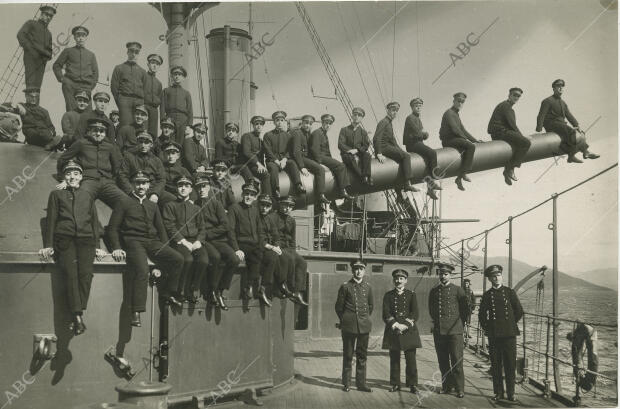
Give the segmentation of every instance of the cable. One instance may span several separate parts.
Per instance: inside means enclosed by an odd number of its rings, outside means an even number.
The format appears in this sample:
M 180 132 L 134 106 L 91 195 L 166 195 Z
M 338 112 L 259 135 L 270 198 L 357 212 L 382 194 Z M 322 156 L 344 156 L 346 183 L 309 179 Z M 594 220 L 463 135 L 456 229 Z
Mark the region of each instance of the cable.
M 371 65 L 376 84 L 381 97 L 382 102 L 385 106 L 386 100 L 382 92 L 382 89 L 380 85 L 375 67 L 369 51 L 368 47 L 364 47 Z M 359 16 L 354 3 L 353 8 L 355 12 L 359 27 L 364 43 L 366 43 L 366 39 L 364 34 Z

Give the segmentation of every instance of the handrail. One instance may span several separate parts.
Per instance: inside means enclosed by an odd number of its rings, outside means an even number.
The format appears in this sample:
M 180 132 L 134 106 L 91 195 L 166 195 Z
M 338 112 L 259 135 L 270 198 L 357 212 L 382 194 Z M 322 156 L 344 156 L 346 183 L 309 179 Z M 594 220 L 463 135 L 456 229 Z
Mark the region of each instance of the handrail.
M 574 320 L 563 318 L 558 317 L 554 317 L 551 315 L 543 315 L 534 313 L 526 312 L 524 310 L 524 314 L 530 315 L 538 317 L 547 318 L 554 320 L 561 321 L 576 323 L 581 323 L 597 327 L 617 328 L 617 324 L 613 325 L 611 324 L 595 323 L 591 323 L 580 320 Z

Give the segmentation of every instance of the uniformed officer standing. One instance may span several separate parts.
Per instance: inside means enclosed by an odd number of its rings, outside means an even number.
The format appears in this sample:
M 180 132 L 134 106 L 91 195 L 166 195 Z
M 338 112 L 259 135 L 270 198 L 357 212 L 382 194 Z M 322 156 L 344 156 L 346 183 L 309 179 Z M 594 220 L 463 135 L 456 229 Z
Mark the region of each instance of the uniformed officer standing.
M 183 144 L 185 137 L 185 128 L 193 123 L 193 114 L 192 99 L 190 93 L 181 86 L 181 82 L 187 77 L 187 71 L 181 66 L 175 66 L 170 69 L 170 73 L 172 78 L 172 85 L 163 90 L 160 108 L 161 117 L 168 117 L 172 118 L 176 126 L 175 136 L 177 143 Z
M 197 123 L 193 125 L 193 137 L 182 139 L 179 143 L 179 135 L 174 136 L 176 141 L 183 146 L 183 165 L 193 174 L 196 172 L 205 172 L 208 165 L 207 155 L 205 148 L 201 143 L 202 140 L 206 138 L 208 128 L 203 123 Z M 177 127 L 177 133 L 178 131 L 178 125 Z
M 147 128 L 149 133 L 155 138 L 158 134 L 159 112 L 159 107 L 161 103 L 163 88 L 161 82 L 156 77 L 157 70 L 163 62 L 163 58 L 157 54 L 150 54 L 147 58 L 147 64 L 148 68 L 144 88 L 144 104 L 148 113 L 148 124 Z
M 450 275 L 455 267 L 448 263 L 441 262 L 436 264 L 438 268 L 440 282 L 437 286 L 433 287 L 429 294 L 428 305 L 430 316 L 433 322 L 432 331 L 439 365 L 442 376 L 442 387 L 439 393 L 448 393 L 456 386 L 457 397 L 464 398 L 463 350 L 464 346 L 463 332 L 464 324 L 467 318 L 469 308 L 464 290 L 460 287 L 450 283 Z
M 181 175 L 176 181 L 177 189 L 177 197 L 175 201 L 168 202 L 163 208 L 162 214 L 163 222 L 171 242 L 171 247 L 184 257 L 184 262 L 179 279 L 178 292 L 183 293 L 186 301 L 195 304 L 198 300 L 198 293 L 201 281 L 209 263 L 208 254 L 202 244 L 205 240 L 205 228 L 200 208 L 190 200 L 190 194 L 193 189 L 193 184 L 191 179 Z
M 465 129 L 460 119 L 459 112 L 463 105 L 467 97 L 465 93 L 461 92 L 457 92 L 453 97 L 453 106 L 443 113 L 439 134 L 443 147 L 451 147 L 456 149 L 462 156 L 462 160 L 460 170 L 455 182 L 459 190 L 465 190 L 462 183 L 463 180 L 470 182 L 471 181 L 467 174 L 472 168 L 474 154 L 476 148 L 475 143 L 483 141 L 475 138 Z
M 42 147 L 48 150 L 53 150 L 61 142 L 62 136 L 57 135 L 53 124 L 47 110 L 39 105 L 40 95 L 40 90 L 37 88 L 26 88 L 24 91 L 26 99 L 26 103 L 17 104 L 22 121 L 22 131 L 25 137 L 25 143 Z
M 80 26 L 76 26 L 71 31 L 75 41 L 76 45 L 73 47 L 64 48 L 56 60 L 53 65 L 53 71 L 57 79 L 62 85 L 62 91 L 65 101 L 66 107 L 66 111 L 70 111 L 76 108 L 75 94 L 79 91 L 84 91 L 88 93 L 89 101 L 92 91 L 95 87 L 99 78 L 98 66 L 95 54 L 91 51 L 85 48 L 85 44 L 89 31 L 86 27 Z
M 311 172 L 314 176 L 314 195 L 317 199 L 317 204 L 329 204 L 329 200 L 325 196 L 325 170 L 319 163 L 309 157 L 310 153 L 308 143 L 311 136 L 311 126 L 315 122 L 315 118 L 311 115 L 303 115 L 301 121 L 301 127 L 291 131 L 290 155 L 296 163 L 302 174 L 307 177 Z
M 562 142 L 560 146 L 561 150 L 568 155 L 567 162 L 579 163 L 583 162 L 575 156 L 577 152 L 582 152 L 584 159 L 598 159 L 600 155 L 589 152 L 589 147 L 584 138 L 582 142 L 577 142 L 576 131 L 585 136 L 585 132 L 582 131 L 577 120 L 569 110 L 567 104 L 561 99 L 565 85 L 565 81 L 561 79 L 557 79 L 552 83 L 553 95 L 543 100 L 539 112 L 537 119 L 536 132 L 541 132 L 544 127 L 547 132 L 556 132 L 561 138 Z M 567 120 L 573 126 L 569 126 L 566 122 Z
M 356 373 L 355 377 L 357 389 L 364 392 L 373 392 L 366 384 L 366 369 L 368 342 L 372 324 L 370 317 L 374 307 L 372 288 L 364 278 L 366 265 L 361 259 L 350 263 L 353 275 L 351 279 L 340 286 L 335 307 L 343 342 L 343 366 L 342 373 L 343 391 L 350 392 L 353 351 L 356 355 Z
M 406 119 L 403 134 L 403 144 L 405 145 L 407 152 L 411 152 L 416 153 L 422 157 L 425 162 L 429 175 L 427 179 L 427 195 L 434 200 L 439 199 L 433 190 L 441 190 L 441 187 L 433 180 L 441 178 L 436 175 L 437 171 L 437 152 L 433 149 L 425 144 L 424 142 L 429 136 L 428 132 L 424 130 L 420 117 L 421 110 L 423 105 L 423 100 L 420 98 L 415 98 L 410 101 L 410 106 L 413 112 Z
M 90 105 L 90 94 L 85 91 L 79 91 L 74 95 L 75 103 L 75 108 L 64 113 L 61 120 L 61 126 L 63 133 L 62 144 L 67 147 L 71 145 L 75 141 L 77 136 L 76 133 L 77 132 L 81 114 L 85 112 L 86 108 Z M 80 136 L 84 137 L 85 135 Z
M 120 187 L 126 194 L 130 194 L 133 188 L 130 180 L 130 176 L 139 170 L 145 171 L 150 174 L 151 178 L 150 188 L 147 192 L 147 196 L 150 201 L 157 203 L 164 191 L 166 183 L 165 169 L 160 159 L 151 152 L 153 144 L 152 136 L 148 132 L 144 131 L 136 137 L 138 144 L 134 150 L 125 152 L 123 163 L 119 172 L 118 182 Z
M 145 70 L 136 63 L 137 57 L 140 52 L 142 47 L 140 43 L 133 41 L 126 44 L 128 58 L 126 62 L 118 65 L 114 68 L 110 85 L 111 91 L 119 111 L 121 127 L 125 125 L 129 125 L 132 121 L 134 112 L 136 106 L 144 104 L 144 88 L 147 78 L 147 74 Z
M 293 195 L 293 188 L 295 188 L 299 194 L 304 194 L 306 191 L 300 179 L 299 169 L 294 160 L 290 160 L 290 151 L 289 147 L 290 139 L 290 135 L 287 129 L 286 112 L 282 111 L 277 111 L 272 114 L 272 118 L 276 127 L 264 135 L 263 140 L 263 147 L 265 154 L 265 158 L 271 179 L 272 192 L 276 198 L 280 198 L 279 174 L 280 170 L 285 170 L 289 176 L 291 183 L 291 187 L 289 195 Z
M 117 261 L 126 260 L 127 268 L 123 270 L 123 304 L 132 311 L 131 326 L 141 327 L 140 313 L 146 311 L 146 304 L 148 281 L 148 258 L 160 266 L 165 275 L 165 279 L 160 283 L 159 296 L 166 302 L 182 308 L 182 302 L 175 298 L 180 272 L 184 262 L 183 256 L 167 245 L 168 239 L 158 206 L 147 199 L 146 195 L 149 188 L 149 174 L 139 171 L 130 177 L 134 188 L 129 196 L 118 202 L 111 215 L 108 227 L 109 239 L 113 249 L 112 256 Z
M 39 19 L 26 21 L 17 34 L 18 43 L 23 47 L 23 59 L 25 70 L 25 80 L 26 88 L 41 88 L 47 62 L 52 59 L 52 35 L 48 28 L 49 24 L 56 13 L 56 8 L 51 5 L 44 4 L 39 8 L 40 12 Z
M 147 131 L 148 111 L 144 105 L 141 104 L 134 107 L 134 121 L 131 123 L 126 125 L 122 125 L 116 138 L 116 143 L 123 154 L 133 149 L 138 145 L 137 140 L 137 135 L 143 132 Z
M 74 140 L 80 139 L 85 137 L 87 133 L 88 121 L 93 118 L 101 120 L 107 124 L 106 138 L 112 144 L 116 143 L 116 137 L 117 133 L 112 120 L 107 116 L 105 112 L 110 101 L 110 96 L 108 93 L 100 91 L 95 93 L 93 97 L 94 103 L 94 109 L 87 109 L 82 113 L 80 115 L 79 121 L 74 136 L 75 136 Z
M 416 323 L 419 317 L 416 293 L 405 288 L 408 277 L 408 271 L 401 269 L 397 269 L 392 272 L 393 281 L 395 288 L 385 293 L 383 300 L 382 318 L 386 325 L 384 332 L 382 349 L 389 349 L 390 361 L 390 392 L 400 391 L 401 387 L 400 371 L 401 351 L 404 352 L 406 363 L 406 384 L 410 389 L 411 393 L 417 393 L 418 377 L 416 359 L 416 348 L 422 348 L 421 341 Z
M 411 183 L 413 176 L 411 168 L 411 156 L 401 148 L 396 141 L 393 128 L 393 120 L 395 119 L 400 108 L 399 102 L 391 102 L 386 105 L 387 115 L 383 119 L 378 122 L 375 133 L 373 137 L 373 145 L 377 159 L 384 164 L 386 157 L 396 161 L 399 165 L 399 170 L 405 181 L 404 190 L 416 192 L 419 191 Z
M 263 194 L 258 197 L 259 209 L 259 233 L 260 247 L 263 253 L 262 258 L 261 273 L 262 279 L 258 294 L 261 301 L 267 306 L 271 306 L 271 297 L 275 274 L 279 264 L 280 259 L 283 255 L 283 251 L 280 247 L 280 238 L 278 216 L 272 212 L 272 198 L 268 195 Z
M 522 89 L 516 87 L 509 90 L 508 99 L 498 104 L 494 110 L 490 119 L 487 130 L 493 140 L 502 140 L 508 143 L 511 147 L 513 151 L 513 155 L 505 168 L 503 173 L 506 184 L 511 185 L 513 180 L 518 181 L 514 174 L 514 168 L 520 166 L 532 142 L 521 133 L 516 123 L 516 116 L 512 107 L 516 104 L 523 93 Z
M 347 199 L 352 199 L 348 191 L 350 184 L 345 165 L 332 157 L 327 133 L 335 120 L 334 116 L 330 114 L 325 114 L 321 116 L 321 127 L 312 132 L 308 142 L 309 146 L 310 156 L 314 161 L 329 168 L 333 175 L 338 189 L 337 196 Z
M 176 200 L 177 192 L 176 181 L 181 175 L 187 178 L 191 178 L 190 174 L 185 168 L 181 166 L 180 160 L 180 145 L 173 141 L 169 141 L 163 145 L 163 156 L 166 158 L 163 163 L 165 179 L 165 185 L 164 190 L 159 197 L 158 203 L 162 208 L 165 203 Z
M 492 286 L 483 295 L 479 310 L 479 322 L 486 335 L 488 336 L 494 394 L 493 401 L 497 401 L 504 398 L 503 372 L 505 373 L 507 398 L 511 402 L 516 402 L 515 393 L 516 345 L 516 336 L 520 334 L 517 324 L 523 315 L 523 310 L 516 292 L 512 289 L 502 285 L 502 274 L 503 268 L 499 265 L 490 265 L 484 272 L 486 278 L 488 278 Z
M 82 179 L 82 168 L 76 161 L 68 161 L 63 168 L 64 179 L 68 188 L 61 190 L 55 190 L 50 193 L 47 207 L 46 230 L 44 238 L 44 248 L 39 251 L 40 256 L 45 260 L 50 260 L 54 256 L 65 277 L 68 307 L 73 316 L 73 321 L 71 327 L 75 335 L 79 335 L 85 331 L 86 327 L 82 316 L 87 307 L 93 274 L 93 264 L 95 255 L 99 261 L 104 255 L 102 250 L 98 249 L 99 235 L 99 222 L 93 197 L 79 187 Z
M 262 116 L 253 116 L 250 121 L 253 127 L 252 131 L 242 135 L 240 141 L 240 162 L 243 166 L 240 168 L 239 172 L 244 179 L 245 183 L 250 183 L 255 176 L 260 182 L 260 189 L 262 194 L 272 195 L 269 171 L 265 165 L 265 156 L 262 147 L 262 141 L 260 137 L 265 121 Z
M 374 185 L 371 175 L 371 161 L 372 157 L 368 151 L 370 145 L 370 141 L 367 132 L 361 125 L 361 120 L 365 115 L 365 111 L 361 108 L 357 107 L 352 109 L 352 119 L 350 125 L 342 128 L 339 133 L 338 146 L 344 164 L 356 174 L 364 184 L 370 186 Z

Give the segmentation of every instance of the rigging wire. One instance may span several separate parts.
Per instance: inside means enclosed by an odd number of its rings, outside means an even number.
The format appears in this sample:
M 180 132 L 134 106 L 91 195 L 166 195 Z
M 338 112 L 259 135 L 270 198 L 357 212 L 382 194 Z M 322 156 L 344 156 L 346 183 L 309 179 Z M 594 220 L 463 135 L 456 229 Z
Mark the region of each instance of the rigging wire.
M 416 41 L 417 45 L 416 50 L 417 61 L 418 91 L 418 96 L 422 97 L 421 96 L 421 79 L 420 56 L 420 26 L 419 21 L 418 2 L 415 2 L 416 12 Z
M 392 55 L 392 76 L 391 81 L 392 79 L 391 95 L 391 99 L 394 100 L 394 83 L 395 61 L 395 49 L 396 27 L 396 16 L 397 14 L 396 1 L 394 1 L 394 9 L 393 30 L 393 34 Z
M 264 71 L 267 77 L 269 85 L 271 90 L 272 98 L 275 103 L 277 109 L 280 109 L 278 102 L 276 98 L 275 93 L 272 82 L 271 81 L 266 62 L 266 56 L 263 56 L 262 60 L 264 64 Z
M 198 90 L 201 115 L 201 122 L 206 125 L 206 108 L 204 94 L 204 90 L 202 73 L 201 62 L 200 47 L 200 43 L 198 39 L 198 29 L 197 24 L 194 23 L 193 32 L 195 39 L 194 45 L 195 57 L 195 63 L 197 72 L 198 82 Z M 193 123 L 193 117 L 192 120 Z

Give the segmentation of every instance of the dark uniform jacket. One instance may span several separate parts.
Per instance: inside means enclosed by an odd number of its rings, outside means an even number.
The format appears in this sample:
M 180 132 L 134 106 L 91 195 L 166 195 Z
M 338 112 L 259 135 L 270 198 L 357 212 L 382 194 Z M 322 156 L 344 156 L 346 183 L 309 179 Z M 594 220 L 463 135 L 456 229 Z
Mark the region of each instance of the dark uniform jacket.
M 308 141 L 309 148 L 310 154 L 310 158 L 320 164 L 323 162 L 323 158 L 327 157 L 328 158 L 332 157 L 330 149 L 329 140 L 326 131 L 321 127 L 312 132 Z
M 58 81 L 62 81 L 63 77 L 67 77 L 72 81 L 81 84 L 86 84 L 90 90 L 94 89 L 99 77 L 98 64 L 94 53 L 84 47 L 73 46 L 75 47 L 64 48 L 53 65 L 53 71 Z M 62 71 L 63 67 L 65 69 L 64 76 Z
M 28 130 L 47 129 L 55 136 L 55 128 L 47 110 L 39 105 L 25 103 L 20 104 L 25 108 L 26 112 L 21 118 L 22 120 L 22 130 L 25 134 Z
M 390 147 L 400 148 L 395 138 L 393 128 L 392 120 L 387 116 L 378 122 L 375 133 L 373 137 L 373 144 L 376 155 L 382 154 L 385 148 Z
M 507 130 L 521 133 L 516 123 L 516 116 L 511 103 L 508 101 L 503 101 L 496 106 L 489 121 L 487 132 L 492 135 L 503 132 Z
M 144 104 L 154 107 L 159 107 L 161 103 L 161 99 L 162 93 L 163 88 L 161 83 L 156 77 L 155 73 L 152 73 L 148 70 L 145 78 L 144 89 Z M 155 135 L 152 136 L 155 137 Z
M 163 222 L 167 233 L 171 240 L 176 243 L 184 238 L 192 242 L 196 240 L 205 241 L 205 228 L 202 215 L 199 207 L 192 202 L 189 198 L 185 199 L 177 198 L 177 200 L 168 202 L 164 205 L 162 213 Z
M 432 288 L 429 294 L 428 305 L 430 316 L 433 322 L 433 332 L 438 335 L 451 335 L 462 334 L 464 325 L 467 319 L 469 309 L 466 295 L 463 289 L 459 286 L 450 283 L 445 286 L 440 284 Z
M 113 95 L 118 107 L 119 96 L 121 95 L 144 99 L 144 89 L 147 74 L 146 71 L 135 62 L 127 61 L 116 66 L 113 71 L 110 86 Z
M 517 295 L 513 289 L 505 286 L 501 286 L 497 289 L 492 287 L 483 294 L 479 310 L 479 322 L 481 327 L 488 337 L 512 337 L 520 334 L 517 323 L 523 317 L 523 310 Z
M 270 162 L 284 158 L 290 158 L 289 150 L 290 134 L 286 131 L 282 131 L 277 128 L 266 133 L 263 138 L 263 147 L 265 154 L 266 161 Z
M 235 140 L 224 137 L 222 138 L 217 138 L 215 145 L 215 160 L 224 160 L 230 166 L 234 164 L 237 164 L 239 152 L 239 143 Z
M 290 148 L 290 155 L 295 161 L 300 169 L 305 167 L 303 158 L 309 158 L 309 152 L 308 139 L 311 137 L 310 132 L 304 132 L 301 128 L 297 128 L 290 133 L 291 137 Z
M 185 114 L 188 118 L 188 123 L 192 123 L 193 119 L 193 109 L 191 96 L 189 92 L 179 85 L 173 85 L 164 89 L 162 93 L 160 112 L 162 119 L 174 113 L 180 113 Z
M 98 227 L 99 223 L 96 207 L 92 196 L 87 192 L 81 189 L 68 188 L 61 190 L 53 190 L 49 196 L 47 208 L 46 229 L 44 239 L 44 248 L 53 247 L 55 235 L 61 235 L 80 238 L 94 238 L 98 239 L 99 235 Z
M 160 159 L 151 152 L 144 153 L 138 152 L 126 152 L 124 158 L 123 164 L 119 172 L 119 186 L 125 193 L 129 194 L 133 189 L 130 179 L 133 174 L 139 170 L 148 171 L 152 178 L 147 196 L 154 194 L 160 197 L 164 190 L 166 183 L 165 172 L 164 167 Z
M 372 324 L 370 317 L 374 308 L 372 289 L 365 279 L 358 284 L 353 278 L 342 284 L 339 289 L 335 309 L 340 321 L 340 328 L 342 332 L 354 334 L 366 334 L 370 332 L 372 328 Z
M 183 167 L 181 165 L 179 161 L 178 161 L 173 164 L 163 163 L 164 174 L 165 180 L 165 185 L 164 190 L 176 196 L 177 192 L 176 179 L 181 176 L 184 176 L 191 179 L 190 173 Z
M 348 125 L 348 126 L 341 128 L 339 135 L 338 143 L 338 147 L 342 154 L 352 149 L 357 149 L 362 152 L 367 151 L 370 145 L 370 143 L 367 131 L 360 126 L 354 129 L 352 124 Z
M 542 101 L 537 120 L 536 131 L 538 132 L 542 131 L 543 126 L 547 127 L 549 124 L 558 123 L 566 124 L 566 119 L 574 128 L 579 126 L 577 119 L 573 116 L 564 100 L 553 95 Z
M 296 223 L 295 219 L 291 216 L 278 213 L 277 216 L 277 222 L 280 238 L 280 243 L 284 249 L 296 249 Z
M 456 138 L 462 138 L 475 143 L 475 138 L 465 129 L 461 121 L 458 110 L 452 107 L 443 113 L 439 134 L 442 141 L 447 141 Z
M 233 204 L 237 203 L 234 193 L 231 186 L 231 182 L 228 177 L 222 182 L 212 176 L 212 191 L 216 198 L 222 205 L 227 212 Z
M 241 202 L 232 205 L 228 210 L 228 216 L 231 232 L 232 230 L 232 247 L 235 251 L 239 250 L 239 244 L 242 243 L 242 244 L 258 246 L 259 244 L 258 226 L 259 210 L 254 202 L 250 207 Z
M 259 135 L 254 132 L 249 132 L 242 135 L 240 141 L 241 148 L 240 153 L 242 163 L 249 165 L 256 165 L 258 160 L 259 161 L 264 164 L 264 153 L 262 150 L 262 142 Z
M 280 246 L 280 236 L 278 218 L 277 214 L 271 212 L 264 216 L 259 214 L 259 223 L 258 229 L 260 245 L 261 249 L 265 250 L 264 245 L 269 244 L 276 246 Z
M 116 179 L 121 167 L 123 160 L 121 154 L 116 146 L 104 139 L 100 143 L 96 143 L 89 138 L 84 138 L 78 140 L 69 147 L 60 157 L 57 162 L 57 173 L 59 180 L 62 180 L 62 168 L 68 160 L 74 159 L 80 163 L 83 169 L 83 173 L 84 179 Z
M 225 242 L 232 246 L 232 232 L 226 211 L 219 200 L 215 200 L 211 194 L 206 200 L 200 199 L 196 203 L 200 207 L 204 224 L 206 241 L 210 242 L 212 241 Z
M 153 142 L 152 152 L 161 159 L 165 165 L 166 157 L 163 150 L 163 146 L 170 141 L 174 140 L 173 133 L 170 137 L 166 137 L 161 133 L 158 138 L 154 138 L 154 144 Z M 181 160 L 179 157 L 179 164 Z M 181 154 L 182 157 L 182 151 Z
M 75 131 L 73 141 L 86 137 L 87 133 L 88 125 L 88 120 L 95 118 L 101 120 L 107 124 L 106 138 L 112 143 L 117 143 L 116 131 L 113 123 L 105 113 L 101 111 L 87 109 L 79 115 L 79 120 Z
M 406 146 L 411 146 L 418 142 L 424 141 L 424 129 L 419 115 L 413 113 L 406 117 L 403 133 L 403 144 Z
M 465 292 L 467 297 L 468 304 L 470 308 L 471 313 L 472 312 L 475 310 L 476 302 L 476 298 L 474 293 L 472 289 L 471 291 L 471 288 L 467 288 L 469 289 L 464 289 Z
M 52 59 L 52 36 L 47 26 L 39 20 L 28 20 L 22 26 L 17 35 L 18 42 L 23 48 L 25 53 L 35 54 L 46 61 Z
M 208 165 L 206 151 L 199 141 L 197 141 L 193 138 L 186 138 L 183 142 L 183 150 L 182 157 L 183 165 L 193 174 L 198 167 L 202 165 L 206 168 Z
M 158 205 L 145 198 L 141 200 L 132 193 L 125 198 L 116 206 L 111 215 L 108 227 L 110 243 L 113 249 L 122 249 L 121 240 L 127 240 L 127 239 L 144 241 L 151 240 L 158 240 L 164 244 L 167 240 L 167 236 Z
M 71 145 L 76 139 L 77 135 L 76 131 L 77 131 L 81 113 L 76 110 L 72 110 L 64 113 L 61 119 L 61 127 L 63 134 L 63 143 L 67 146 Z
M 419 317 L 419 313 L 416 296 L 415 292 L 406 289 L 399 295 L 395 289 L 389 291 L 384 295 L 382 312 L 383 320 L 386 325 L 384 333 L 382 348 L 385 349 L 404 350 L 401 344 L 405 345 L 409 345 L 409 349 L 422 347 L 418 329 L 416 323 Z M 406 325 L 408 328 L 402 335 L 398 335 L 396 331 L 391 328 L 395 322 Z M 411 320 L 415 323 L 408 322 L 407 319 Z
M 147 120 L 141 125 L 135 124 L 135 122 L 127 125 L 121 126 L 118 133 L 116 137 L 116 143 L 119 148 L 123 154 L 130 150 L 134 148 L 138 145 L 137 139 L 137 135 L 146 129 L 147 125 Z

